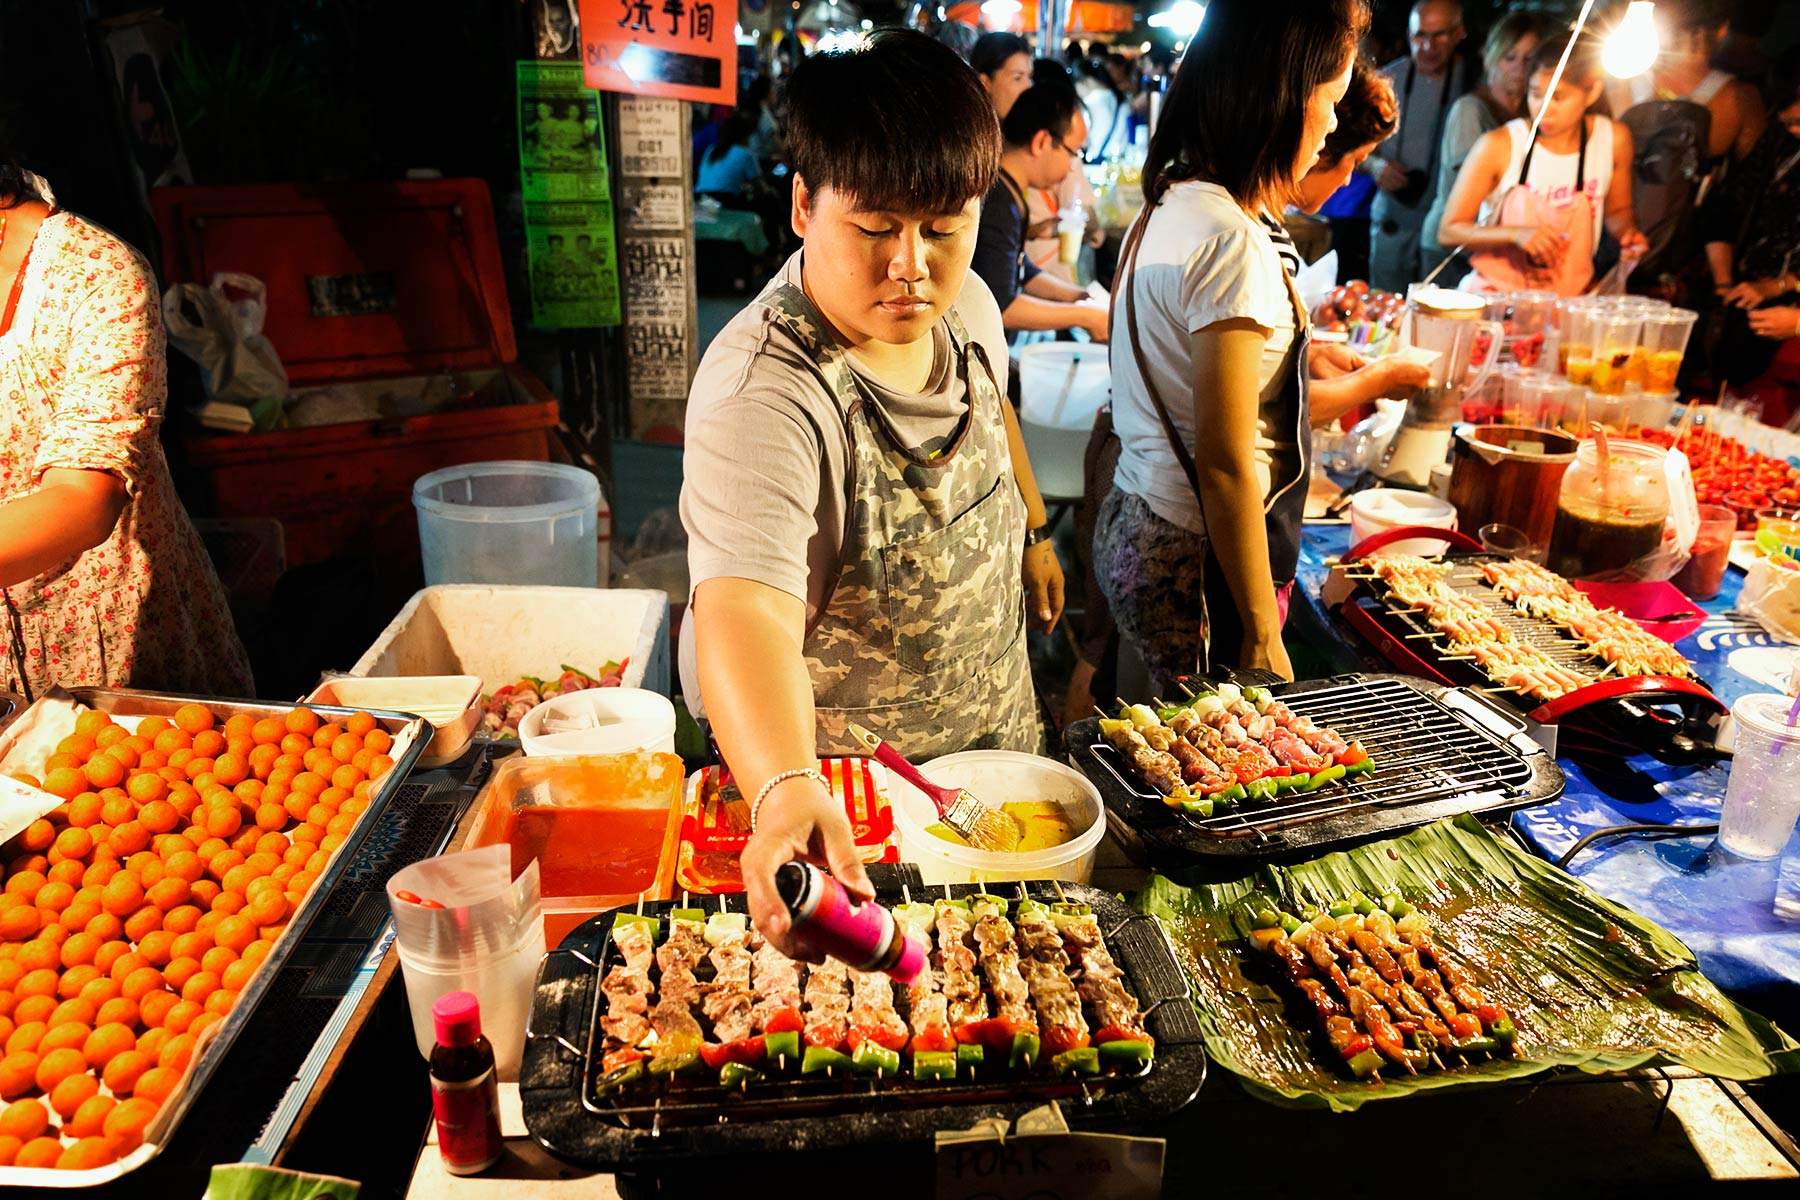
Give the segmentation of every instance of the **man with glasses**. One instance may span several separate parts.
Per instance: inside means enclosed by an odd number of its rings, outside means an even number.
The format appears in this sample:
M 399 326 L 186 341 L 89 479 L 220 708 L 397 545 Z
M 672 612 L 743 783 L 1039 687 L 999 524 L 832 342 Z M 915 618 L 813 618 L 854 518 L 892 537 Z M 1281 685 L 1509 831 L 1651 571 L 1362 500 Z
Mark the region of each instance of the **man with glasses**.
M 1035 84 L 1015 100 L 1000 125 L 1004 145 L 998 179 L 984 200 L 971 269 L 988 285 L 998 303 L 1006 332 L 1085 329 L 1094 340 L 1107 340 L 1108 311 L 1086 291 L 1039 269 L 1025 254 L 1030 190 L 1057 188 L 1071 170 L 1079 170 L 1088 131 L 1082 106 L 1066 71 L 1040 73 Z
M 1451 103 L 1478 81 L 1476 74 L 1457 51 L 1465 36 L 1461 5 L 1455 0 L 1417 0 L 1409 16 L 1409 54 L 1382 68 L 1400 99 L 1400 128 L 1359 168 L 1379 185 L 1371 211 L 1370 283 L 1376 288 L 1401 292 L 1437 265 L 1420 260 L 1420 235 L 1424 220 L 1435 199 L 1437 167 L 1445 116 Z

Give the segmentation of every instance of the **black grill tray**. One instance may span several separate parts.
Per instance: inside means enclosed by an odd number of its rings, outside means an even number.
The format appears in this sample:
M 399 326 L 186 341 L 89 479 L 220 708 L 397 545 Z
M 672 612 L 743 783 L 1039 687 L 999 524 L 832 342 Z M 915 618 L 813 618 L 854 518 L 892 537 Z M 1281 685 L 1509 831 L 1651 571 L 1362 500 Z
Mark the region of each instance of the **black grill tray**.
M 986 890 L 1009 897 L 1024 895 L 1049 903 L 1063 898 L 1092 906 L 1111 951 L 1147 1014 L 1146 1023 L 1158 1046 L 1148 1073 L 1095 1085 L 1079 1081 L 998 1079 L 984 1084 L 924 1085 L 907 1080 L 766 1082 L 747 1093 L 725 1095 L 705 1120 L 665 1121 L 646 1115 L 639 1099 L 620 1101 L 635 1106 L 628 1117 L 591 1092 L 600 1067 L 594 1037 L 599 978 L 616 960 L 610 945 L 611 911 L 578 925 L 540 965 L 520 1076 L 522 1111 L 531 1136 L 558 1158 L 603 1170 L 642 1169 L 696 1156 L 738 1156 L 930 1141 L 938 1130 L 962 1129 L 994 1117 L 1011 1121 L 1046 1102 L 1058 1101 L 1072 1127 L 1132 1127 L 1169 1116 L 1190 1102 L 1204 1082 L 1206 1059 L 1189 985 L 1158 922 L 1129 909 L 1117 896 L 1090 887 L 1037 881 L 989 885 Z M 903 901 L 902 885 L 914 899 L 968 896 L 984 889 L 976 885 L 923 886 L 914 865 L 868 868 L 880 901 L 892 905 Z M 742 896 L 691 898 L 689 908 L 745 910 Z M 645 904 L 644 913 L 661 916 L 679 903 Z
M 1154 863 L 1177 865 L 1208 859 L 1236 862 L 1309 856 L 1463 814 L 1497 814 L 1553 800 L 1564 790 L 1564 775 L 1549 753 L 1530 738 L 1528 723 L 1471 693 L 1398 674 L 1355 674 L 1268 688 L 1289 706 L 1350 740 L 1360 739 L 1376 761 L 1374 773 L 1339 782 L 1300 798 L 1240 806 L 1208 819 L 1193 818 L 1167 806 L 1160 795 L 1136 781 L 1120 754 L 1098 736 L 1098 719 L 1090 717 L 1064 728 L 1064 753 L 1100 789 L 1113 830 L 1128 847 Z

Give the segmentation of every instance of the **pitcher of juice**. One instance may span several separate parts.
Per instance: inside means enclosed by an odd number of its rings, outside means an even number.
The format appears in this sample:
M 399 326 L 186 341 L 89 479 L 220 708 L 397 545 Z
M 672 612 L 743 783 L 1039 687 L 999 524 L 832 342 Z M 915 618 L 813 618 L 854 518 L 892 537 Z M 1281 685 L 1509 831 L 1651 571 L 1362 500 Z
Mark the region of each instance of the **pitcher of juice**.
M 1610 437 L 1606 459 L 1602 460 L 1598 438 L 1581 442 L 1574 462 L 1563 476 L 1547 566 L 1568 579 L 1606 577 L 1660 551 L 1670 510 L 1663 447 Z

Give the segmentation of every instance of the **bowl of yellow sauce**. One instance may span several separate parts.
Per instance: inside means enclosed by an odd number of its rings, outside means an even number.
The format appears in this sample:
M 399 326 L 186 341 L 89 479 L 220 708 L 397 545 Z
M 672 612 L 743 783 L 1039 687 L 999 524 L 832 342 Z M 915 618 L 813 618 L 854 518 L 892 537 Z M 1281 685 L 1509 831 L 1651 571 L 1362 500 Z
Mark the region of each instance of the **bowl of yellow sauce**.
M 1024 833 L 1019 849 L 1002 853 L 971 847 L 940 821 L 931 799 L 891 774 L 888 784 L 902 859 L 917 864 L 926 883 L 960 883 L 1053 878 L 1082 883 L 1090 882 L 1097 847 L 1106 829 L 1100 792 L 1075 769 L 1049 758 L 1010 751 L 988 750 L 957 753 L 919 764 L 926 778 L 945 787 L 961 787 L 1018 820 Z

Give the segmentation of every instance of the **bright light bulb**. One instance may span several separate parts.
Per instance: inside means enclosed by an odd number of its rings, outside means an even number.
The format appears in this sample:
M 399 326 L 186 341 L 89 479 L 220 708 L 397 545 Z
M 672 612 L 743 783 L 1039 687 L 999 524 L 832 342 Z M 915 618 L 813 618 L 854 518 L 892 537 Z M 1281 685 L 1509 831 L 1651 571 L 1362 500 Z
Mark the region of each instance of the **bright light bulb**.
M 985 0 L 980 6 L 980 11 L 989 24 L 997 28 L 1008 26 L 1022 12 L 1023 6 L 1021 0 Z
M 1151 16 L 1147 22 L 1151 27 L 1168 30 L 1179 39 L 1184 41 L 1192 38 L 1201 25 L 1206 10 L 1205 5 L 1192 0 L 1176 0 L 1168 8 Z
M 1654 18 L 1654 4 L 1647 0 L 1632 0 L 1623 18 L 1605 38 L 1602 49 L 1602 64 L 1608 73 L 1618 78 L 1629 78 L 1648 70 L 1654 63 L 1659 51 L 1659 40 Z

